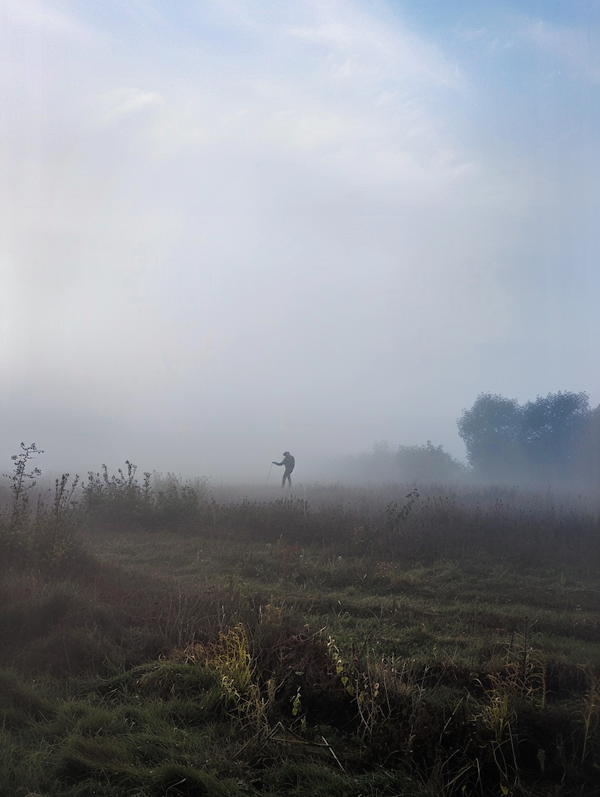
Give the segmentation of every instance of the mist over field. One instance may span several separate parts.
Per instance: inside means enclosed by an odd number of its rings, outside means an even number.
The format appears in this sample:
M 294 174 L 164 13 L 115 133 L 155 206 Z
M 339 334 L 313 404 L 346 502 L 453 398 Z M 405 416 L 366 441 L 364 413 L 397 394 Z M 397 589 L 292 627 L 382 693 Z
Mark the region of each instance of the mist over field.
M 343 479 L 349 457 L 370 456 L 374 445 L 387 441 L 391 450 L 432 445 L 464 465 L 468 453 L 455 423 L 483 392 L 526 403 L 559 391 L 587 392 L 591 409 L 600 403 L 598 290 L 600 151 L 598 137 L 600 74 L 599 9 L 586 1 L 560 3 L 409 0 L 290 2 L 220 0 L 198 3 L 5 0 L 0 11 L 0 453 L 5 473 L 22 440 L 46 450 L 39 466 L 51 474 L 123 467 L 126 458 L 145 469 L 261 484 L 284 450 L 296 455 L 298 480 Z
M 0 5 L 0 797 L 198 797 L 457 797 L 598 797 L 600 735 L 600 2 L 577 0 L 1 0 Z

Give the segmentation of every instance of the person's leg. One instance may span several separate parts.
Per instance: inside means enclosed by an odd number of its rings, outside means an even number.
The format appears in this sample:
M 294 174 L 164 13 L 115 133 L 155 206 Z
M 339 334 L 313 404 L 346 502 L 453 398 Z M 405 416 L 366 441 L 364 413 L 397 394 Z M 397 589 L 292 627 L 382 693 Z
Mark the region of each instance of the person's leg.
M 285 470 L 283 475 L 282 482 L 282 489 L 285 485 L 286 478 L 287 474 Z

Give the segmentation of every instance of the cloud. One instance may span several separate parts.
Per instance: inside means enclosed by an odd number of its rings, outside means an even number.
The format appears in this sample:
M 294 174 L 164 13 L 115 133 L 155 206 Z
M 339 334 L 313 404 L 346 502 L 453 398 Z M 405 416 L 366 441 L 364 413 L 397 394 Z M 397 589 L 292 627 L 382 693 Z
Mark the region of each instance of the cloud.
M 99 117 L 100 121 L 105 124 L 116 122 L 136 114 L 163 106 L 164 100 L 159 93 L 152 91 L 145 91 L 135 88 L 119 88 L 98 97 Z
M 519 35 L 556 59 L 557 63 L 572 74 L 583 78 L 594 84 L 600 83 L 600 54 L 597 30 L 571 27 L 560 27 L 539 19 L 530 22 L 520 28 Z
M 169 64 L 165 70 L 177 83 L 177 92 L 160 91 L 164 112 L 151 124 L 151 135 L 163 157 L 201 156 L 212 147 L 228 146 L 230 162 L 237 154 L 271 160 L 297 158 L 332 169 L 359 185 L 406 180 L 415 185 L 454 182 L 478 171 L 470 153 L 461 153 L 444 130 L 444 115 L 452 94 L 462 91 L 462 80 L 454 64 L 445 61 L 438 49 L 397 26 L 390 28 L 354 4 L 296 3 L 253 14 L 233 2 L 212 5 L 211 23 L 241 27 L 246 37 L 243 51 L 230 50 L 225 43 L 214 56 L 208 45 L 199 65 L 186 79 Z M 158 106 L 150 74 L 147 88 L 132 97 L 120 97 L 112 114 L 128 113 L 143 102 Z M 179 53 L 179 69 L 188 56 L 184 46 Z M 440 97 L 444 110 L 437 111 Z
M 397 80 L 406 82 L 421 81 L 434 85 L 457 89 L 461 86 L 460 76 L 455 66 L 446 62 L 435 46 L 429 45 L 404 31 L 396 29 L 392 32 L 359 14 L 343 16 L 343 21 L 332 19 L 315 19 L 312 25 L 285 27 L 283 32 L 310 46 L 326 58 L 332 79 L 359 81 Z

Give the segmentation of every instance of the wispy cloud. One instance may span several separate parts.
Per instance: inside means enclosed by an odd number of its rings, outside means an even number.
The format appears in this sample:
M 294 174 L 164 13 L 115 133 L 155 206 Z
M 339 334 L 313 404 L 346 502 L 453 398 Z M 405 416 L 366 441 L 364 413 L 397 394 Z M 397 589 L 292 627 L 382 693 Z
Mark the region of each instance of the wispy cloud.
M 236 26 L 244 31 L 246 45 L 242 53 L 229 48 L 225 40 L 215 57 L 205 53 L 201 62 L 202 73 L 196 71 L 186 79 L 165 64 L 179 86 L 177 97 L 163 93 L 165 112 L 156 121 L 154 132 L 157 142 L 174 155 L 179 143 L 187 154 L 191 145 L 201 149 L 226 141 L 229 147 L 272 159 L 296 153 L 300 158 L 307 155 L 346 173 L 350 179 L 423 181 L 429 186 L 436 180 L 446 181 L 461 178 L 472 171 L 472 155 L 462 155 L 444 129 L 446 122 L 437 107 L 440 95 L 447 108 L 449 96 L 463 89 L 463 80 L 455 65 L 445 60 L 437 48 L 396 25 L 388 26 L 354 3 L 300 3 L 262 7 L 262 13 L 252 13 L 253 6 L 231 2 L 222 2 L 211 5 L 211 21 L 214 26 Z M 123 101 L 141 103 L 141 94 Z M 145 96 L 154 96 L 150 79 Z M 178 64 L 186 60 L 185 52 L 178 53 Z
M 560 27 L 538 19 L 530 22 L 520 28 L 519 35 L 556 59 L 557 63 L 570 73 L 588 80 L 595 84 L 600 83 L 600 39 L 596 30 L 571 27 Z
M 158 92 L 146 91 L 135 88 L 119 88 L 98 97 L 99 119 L 104 123 L 113 123 L 139 113 L 164 106 L 164 100 Z
M 338 3 L 314 7 L 313 18 L 302 25 L 284 26 L 284 31 L 313 47 L 328 59 L 333 75 L 345 79 L 391 80 L 409 83 L 416 80 L 456 89 L 461 87 L 461 77 L 456 65 L 446 61 L 435 45 L 425 42 L 401 27 L 397 22 L 393 27 L 383 25 L 379 20 L 348 4 L 342 5 Z

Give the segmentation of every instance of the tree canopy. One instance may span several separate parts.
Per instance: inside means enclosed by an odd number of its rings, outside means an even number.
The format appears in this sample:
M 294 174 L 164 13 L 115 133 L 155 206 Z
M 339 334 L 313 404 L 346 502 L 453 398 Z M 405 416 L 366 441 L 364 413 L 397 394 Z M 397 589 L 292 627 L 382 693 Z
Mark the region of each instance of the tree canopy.
M 519 458 L 519 440 L 522 423 L 522 410 L 516 399 L 509 399 L 497 394 L 481 393 L 470 410 L 463 410 L 463 414 L 457 421 L 459 433 L 465 444 L 469 463 L 476 471 L 489 478 L 502 477 L 515 467 Z
M 582 460 L 583 440 L 592 430 L 592 414 L 587 393 L 557 392 L 520 405 L 516 399 L 509 399 L 497 394 L 483 393 L 478 396 L 472 408 L 464 411 L 457 422 L 459 434 L 465 443 L 468 460 L 476 473 L 486 478 L 521 480 L 528 477 L 535 480 L 562 481 L 579 477 L 584 466 Z

